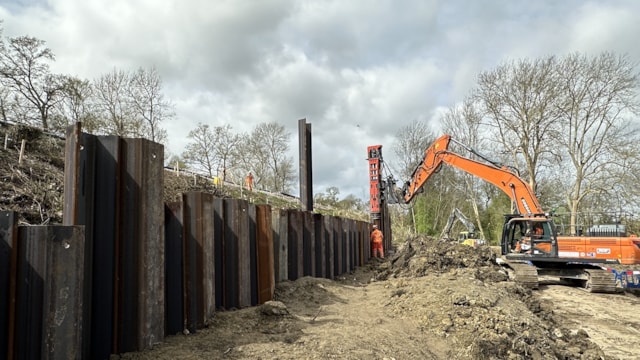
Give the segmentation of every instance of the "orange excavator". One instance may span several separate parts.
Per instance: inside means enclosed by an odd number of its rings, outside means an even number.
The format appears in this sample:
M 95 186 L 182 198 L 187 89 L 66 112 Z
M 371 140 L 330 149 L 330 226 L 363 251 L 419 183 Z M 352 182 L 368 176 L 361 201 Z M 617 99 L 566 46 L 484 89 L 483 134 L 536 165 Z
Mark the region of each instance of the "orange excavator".
M 409 181 L 405 183 L 401 191 L 391 190 L 406 203 L 410 203 L 422 190 L 425 183 L 445 164 L 464 171 L 495 185 L 511 198 L 517 213 L 505 215 L 500 242 L 501 254 L 497 261 L 512 279 L 530 288 L 538 288 L 539 277 L 555 277 L 570 283 L 580 285 L 592 292 L 616 292 L 616 277 L 602 265 L 620 263 L 619 258 L 612 251 L 606 256 L 590 256 L 598 251 L 586 241 L 575 241 L 571 243 L 571 251 L 565 251 L 559 243 L 552 217 L 543 211 L 537 198 L 528 183 L 521 178 L 516 170 L 490 160 L 463 144 L 452 139 L 450 135 L 443 135 L 425 150 L 423 159 L 413 172 Z M 448 146 L 453 141 L 485 161 L 478 161 L 468 158 L 451 151 Z M 640 246 L 636 246 L 634 251 L 640 260 Z M 393 188 L 396 180 L 390 178 L 389 182 Z

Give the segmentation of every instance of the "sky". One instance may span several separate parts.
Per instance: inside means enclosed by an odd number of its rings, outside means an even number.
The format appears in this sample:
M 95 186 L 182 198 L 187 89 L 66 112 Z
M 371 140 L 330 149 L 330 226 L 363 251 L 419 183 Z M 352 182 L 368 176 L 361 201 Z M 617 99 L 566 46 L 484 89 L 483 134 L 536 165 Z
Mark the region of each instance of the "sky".
M 13 0 L 0 0 L 0 16 L 6 37 L 29 35 L 44 40 L 56 56 L 51 71 L 91 80 L 112 71 L 156 67 L 163 81 L 165 95 L 175 107 L 176 118 L 161 125 L 170 133 L 164 156 L 180 155 L 189 141 L 187 134 L 201 123 L 212 127 L 230 124 L 236 133 L 250 132 L 257 124 L 271 122 L 282 123 L 291 134 L 290 155 L 298 169 L 298 119 L 311 123 L 313 183 L 314 193 L 323 192 L 330 186 L 338 187 L 341 198 L 350 194 L 368 200 L 367 146 L 381 144 L 385 163 L 393 169 L 396 158 L 393 148 L 398 130 L 417 120 L 427 122 L 438 135 L 441 114 L 462 101 L 475 86 L 478 74 L 491 70 L 506 61 L 580 52 L 589 55 L 607 51 L 628 55 L 631 60 L 640 63 L 640 1 L 531 0 L 400 0 Z M 298 194 L 297 181 L 293 193 Z

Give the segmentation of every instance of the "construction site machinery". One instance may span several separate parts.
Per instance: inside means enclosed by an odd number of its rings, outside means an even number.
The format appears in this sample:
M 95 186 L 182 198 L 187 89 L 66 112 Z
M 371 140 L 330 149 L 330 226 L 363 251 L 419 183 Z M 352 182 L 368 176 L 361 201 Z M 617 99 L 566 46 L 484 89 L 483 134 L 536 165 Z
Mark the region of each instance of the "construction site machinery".
M 619 263 L 617 257 L 601 258 L 581 256 L 588 249 L 584 248 L 576 248 L 575 257 L 560 257 L 557 235 L 552 217 L 544 212 L 529 184 L 521 178 L 516 170 L 490 160 L 460 142 L 454 142 L 483 160 L 477 161 L 452 152 L 448 147 L 453 140 L 450 135 L 443 135 L 425 150 L 423 159 L 413 172 L 410 179 L 404 183 L 402 191 L 397 195 L 409 204 L 421 191 L 424 184 L 445 164 L 466 172 L 490 183 L 502 190 L 512 201 L 518 213 L 505 215 L 500 242 L 501 254 L 497 261 L 507 273 L 509 278 L 531 288 L 537 288 L 541 277 L 553 277 L 579 284 L 590 292 L 616 292 L 616 282 L 614 274 L 603 268 L 600 264 Z M 540 235 L 534 235 L 534 228 L 540 229 Z
M 477 238 L 475 231 L 475 226 L 472 221 L 469 220 L 458 208 L 454 208 L 451 213 L 441 235 L 441 238 L 446 239 L 451 239 L 451 231 L 454 226 L 456 219 L 466 227 L 467 231 L 463 231 L 459 232 L 457 240 L 461 244 L 473 246 L 477 246 L 486 244 L 486 240 Z

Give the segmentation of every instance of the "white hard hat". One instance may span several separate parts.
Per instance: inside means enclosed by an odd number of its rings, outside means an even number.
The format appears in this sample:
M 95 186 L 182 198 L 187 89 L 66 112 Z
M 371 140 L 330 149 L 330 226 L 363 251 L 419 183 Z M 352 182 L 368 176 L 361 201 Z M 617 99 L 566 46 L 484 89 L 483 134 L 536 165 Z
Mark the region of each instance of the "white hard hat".
M 373 224 L 373 228 L 377 228 L 378 226 L 375 224 Z

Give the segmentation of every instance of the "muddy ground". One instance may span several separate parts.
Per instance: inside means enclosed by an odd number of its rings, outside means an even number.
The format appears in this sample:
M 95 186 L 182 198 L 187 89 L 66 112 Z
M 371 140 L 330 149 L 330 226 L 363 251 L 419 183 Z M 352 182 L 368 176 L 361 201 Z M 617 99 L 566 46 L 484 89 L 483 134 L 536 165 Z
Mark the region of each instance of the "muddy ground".
M 417 237 L 402 244 L 395 254 L 382 261 L 374 259 L 368 265 L 335 280 L 306 278 L 278 283 L 274 302 L 257 307 L 216 313 L 210 328 L 199 331 L 195 334 L 170 336 L 150 351 L 112 356 L 116 359 L 453 359 L 640 359 L 640 325 L 639 298 L 630 294 L 592 294 L 580 289 L 557 285 L 542 285 L 539 290 L 529 290 L 509 281 L 494 263 L 495 254 L 488 248 L 475 249 L 463 245 L 442 242 L 426 237 Z

